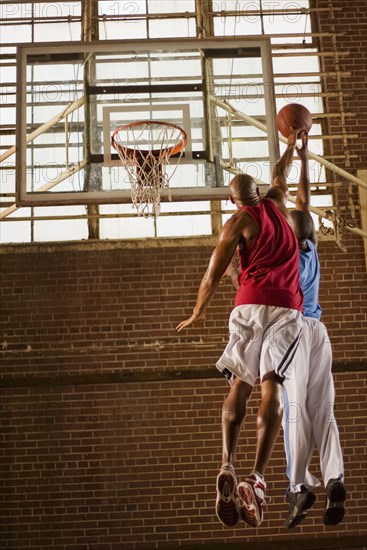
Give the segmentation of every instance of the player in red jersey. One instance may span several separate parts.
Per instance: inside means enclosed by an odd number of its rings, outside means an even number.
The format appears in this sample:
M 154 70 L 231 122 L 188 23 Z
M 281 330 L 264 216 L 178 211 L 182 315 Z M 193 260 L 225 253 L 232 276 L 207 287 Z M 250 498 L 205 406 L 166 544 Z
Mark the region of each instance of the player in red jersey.
M 221 522 L 229 526 L 235 525 L 240 517 L 252 526 L 259 526 L 263 518 L 266 484 L 263 476 L 281 423 L 283 408 L 283 381 L 287 375 L 301 335 L 303 299 L 299 284 L 298 255 L 298 244 L 290 224 L 291 220 L 286 207 L 287 188 L 286 179 L 293 156 L 297 136 L 292 132 L 286 150 L 273 169 L 272 183 L 265 197 L 260 199 L 254 179 L 246 174 L 236 175 L 229 184 L 230 199 L 237 207 L 237 211 L 224 225 L 199 288 L 196 305 L 191 316 L 177 326 L 178 332 L 205 318 L 205 311 L 232 259 L 237 249 L 240 260 L 240 271 L 235 305 L 229 320 L 230 339 L 217 365 L 230 382 L 230 391 L 224 402 L 222 411 L 223 461 L 217 480 L 217 492 L 216 511 Z M 238 487 L 243 506 L 239 505 L 236 475 L 233 465 L 236 447 L 241 427 L 246 414 L 246 407 L 256 380 L 260 374 L 262 402 L 258 411 L 257 431 L 257 448 L 253 471 Z

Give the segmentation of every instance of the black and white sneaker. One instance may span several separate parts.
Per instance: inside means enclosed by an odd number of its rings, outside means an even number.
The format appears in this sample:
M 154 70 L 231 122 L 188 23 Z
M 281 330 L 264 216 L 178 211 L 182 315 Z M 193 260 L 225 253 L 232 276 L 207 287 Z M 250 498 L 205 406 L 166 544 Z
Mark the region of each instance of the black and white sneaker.
M 345 506 L 346 492 L 344 484 L 341 480 L 335 479 L 330 479 L 327 484 L 326 489 L 326 505 L 323 518 L 325 525 L 336 525 L 341 522 L 344 516 L 345 510 Z
M 306 517 L 308 509 L 314 504 L 315 500 L 315 494 L 311 491 L 306 488 L 303 485 L 300 492 L 293 492 L 289 491 L 286 497 L 287 502 L 288 500 L 289 506 L 288 515 L 285 522 L 285 527 L 289 529 L 293 528 L 300 524 Z

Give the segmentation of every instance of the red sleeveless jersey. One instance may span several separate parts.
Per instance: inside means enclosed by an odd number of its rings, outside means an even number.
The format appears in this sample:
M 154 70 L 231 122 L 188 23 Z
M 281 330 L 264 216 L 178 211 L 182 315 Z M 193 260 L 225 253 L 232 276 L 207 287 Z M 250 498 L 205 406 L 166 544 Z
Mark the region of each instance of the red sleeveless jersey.
M 294 233 L 285 217 L 270 199 L 263 199 L 259 205 L 242 207 L 256 222 L 259 228 L 259 234 L 249 246 L 242 246 L 239 251 L 240 261 L 239 287 L 235 300 L 235 306 L 246 304 L 259 304 L 283 307 L 303 311 L 303 297 L 299 282 L 299 256 L 298 243 Z

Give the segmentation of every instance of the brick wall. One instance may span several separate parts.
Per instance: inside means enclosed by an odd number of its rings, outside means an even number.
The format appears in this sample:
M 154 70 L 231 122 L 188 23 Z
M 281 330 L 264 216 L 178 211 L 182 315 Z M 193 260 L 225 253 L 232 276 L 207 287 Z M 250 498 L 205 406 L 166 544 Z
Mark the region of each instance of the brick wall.
M 318 31 L 325 33 L 335 33 L 335 35 L 324 36 L 319 39 L 319 46 L 321 51 L 329 52 L 329 55 L 320 58 L 321 68 L 329 74 L 323 81 L 323 91 L 327 93 L 324 102 L 325 112 L 332 115 L 340 112 L 340 116 L 328 118 L 327 130 L 332 139 L 328 140 L 329 153 L 331 157 L 331 161 L 355 175 L 357 170 L 365 170 L 367 165 L 367 105 L 366 96 L 367 78 L 366 63 L 367 41 L 366 33 L 367 23 L 367 13 L 365 0 L 333 0 L 316 0 L 313 4 L 322 9 L 330 9 L 318 14 Z M 358 209 L 358 191 L 357 186 L 351 186 L 340 176 L 333 174 L 328 177 L 343 185 L 335 189 L 335 200 L 343 214 L 343 218 L 360 227 L 360 215 Z M 349 209 L 349 205 L 354 203 L 357 208 L 355 213 Z M 330 73 L 340 70 L 339 75 Z M 340 102 L 335 92 L 340 94 Z
M 269 541 L 286 549 L 296 537 L 299 548 L 311 548 L 317 534 L 317 547 L 333 548 L 333 536 L 350 537 L 348 544 L 361 545 L 360 535 L 365 533 L 366 510 L 361 489 L 366 483 L 365 440 L 366 351 L 366 278 L 363 256 L 355 253 L 352 268 L 340 260 L 342 254 L 333 242 L 322 242 L 320 251 L 324 280 L 321 299 L 334 348 L 337 399 L 336 408 L 346 465 L 349 508 L 345 521 L 336 528 L 324 528 L 321 520 L 325 497 L 321 488 L 308 520 L 294 531 L 288 532 L 282 527 L 286 511 L 284 492 L 287 484 L 281 436 L 278 441 L 267 472 L 271 502 L 264 522 L 259 531 L 240 525 L 234 529 L 223 528 L 214 515 L 215 479 L 221 456 L 220 409 L 228 388 L 212 366 L 226 342 L 228 317 L 234 293 L 228 282 L 222 284 L 208 312 L 205 325 L 177 335 L 174 326 L 190 312 L 213 242 L 204 240 L 195 245 L 186 239 L 178 247 L 170 240 L 147 249 L 143 243 L 101 243 L 5 246 L 1 249 L 2 297 L 1 375 L 0 502 L 1 548 L 89 550 L 175 548 L 181 545 L 208 543 L 210 549 L 247 542 L 253 548 L 270 548 Z M 252 466 L 255 450 L 255 421 L 259 394 L 256 388 L 238 452 L 239 475 L 245 475 Z M 319 473 L 317 452 L 312 467 Z
M 367 41 L 366 35 L 367 19 L 366 4 L 365 0 L 317 0 L 313 3 L 320 8 L 331 8 L 330 11 L 320 12 L 318 16 L 319 30 L 325 33 L 335 32 L 337 36 L 323 36 L 320 40 L 321 51 L 335 52 L 333 56 L 329 55 L 321 58 L 321 63 L 324 69 L 332 72 L 338 69 L 343 73 L 338 83 L 338 76 L 328 76 L 323 83 L 323 91 L 327 92 L 344 91 L 343 100 L 344 110 L 341 117 L 329 118 L 330 134 L 342 136 L 344 130 L 349 144 L 349 152 L 355 156 L 350 161 L 352 170 L 365 169 L 367 162 L 367 141 L 366 92 L 367 80 L 366 63 Z M 326 96 L 325 101 L 326 112 L 330 114 L 338 112 L 338 98 L 331 94 Z M 333 155 L 343 154 L 345 147 L 343 137 L 329 141 Z M 341 167 L 346 167 L 342 163 Z
M 338 528 L 324 528 L 322 524 L 324 493 L 319 489 L 316 502 L 306 521 L 294 531 L 288 532 L 282 527 L 286 508 L 283 497 L 286 485 L 282 444 L 280 437 L 268 469 L 269 495 L 272 499 L 263 524 L 258 531 L 241 523 L 235 529 L 223 528 L 214 515 L 215 479 L 220 458 L 220 408 L 225 392 L 222 379 L 127 383 L 89 383 L 48 387 L 4 389 L 2 393 L 1 490 L 1 524 L 2 548 L 69 549 L 107 550 L 111 549 L 176 548 L 180 545 L 208 542 L 210 550 L 214 543 L 223 544 L 283 540 L 281 548 L 288 548 L 296 538 L 300 549 L 306 538 L 318 537 L 318 549 L 334 536 L 355 538 L 365 531 L 366 510 L 362 489 L 366 485 L 364 415 L 362 405 L 366 392 L 367 373 L 336 375 L 337 406 L 336 410 L 344 452 L 349 500 L 348 516 Z M 256 402 L 259 396 L 257 390 L 252 399 L 245 430 L 238 451 L 238 472 L 245 476 L 254 458 Z M 313 460 L 314 472 L 319 473 L 317 461 Z

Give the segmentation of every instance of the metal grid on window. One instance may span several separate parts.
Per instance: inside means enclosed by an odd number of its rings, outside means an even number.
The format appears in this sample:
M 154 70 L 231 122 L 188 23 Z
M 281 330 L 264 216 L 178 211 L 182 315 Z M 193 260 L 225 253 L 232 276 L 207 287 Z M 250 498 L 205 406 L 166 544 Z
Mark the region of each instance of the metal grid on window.
M 326 114 L 323 110 L 324 93 L 321 86 L 323 57 L 336 55 L 335 51 L 318 51 L 318 41 L 321 36 L 313 23 L 319 9 L 311 7 L 309 0 L 298 0 L 296 4 L 283 1 L 277 3 L 261 0 L 251 2 L 194 0 L 177 1 L 136 0 L 132 2 L 99 1 L 96 15 L 98 39 L 106 40 L 166 37 L 193 37 L 253 35 L 269 36 L 271 40 L 276 104 L 278 110 L 289 101 L 301 101 L 316 116 L 310 148 L 332 162 L 340 162 L 346 166 L 352 155 L 348 149 L 348 136 L 344 134 L 345 154 L 337 159 L 330 155 L 327 145 L 329 141 L 341 137 L 328 135 L 327 120 L 330 116 L 340 117 L 340 112 Z M 1 4 L 0 20 L 2 36 L 0 55 L 1 81 L 1 98 L 0 155 L 15 144 L 16 45 L 20 35 L 24 43 L 35 43 L 51 41 L 80 41 L 82 31 L 82 3 L 73 1 L 55 3 L 18 1 Z M 128 205 L 101 206 L 99 210 L 100 238 L 128 238 L 211 234 L 213 211 L 224 220 L 231 208 L 225 201 L 218 204 L 191 201 L 186 203 L 163 204 L 161 217 L 154 222 L 136 218 Z M 88 214 L 84 206 L 20 208 L 0 220 L 0 242 L 23 242 L 49 240 L 71 240 L 88 238 L 87 220 Z M 15 194 L 15 164 L 13 155 L 0 164 L 0 215 L 13 206 Z M 311 163 L 311 173 L 314 184 L 313 193 L 315 205 L 329 209 L 332 204 L 331 182 L 327 182 L 325 170 L 316 163 Z M 249 115 L 256 102 L 262 98 L 256 87 L 256 70 L 249 76 L 245 101 L 237 99 L 234 86 L 229 88 L 228 101 L 233 101 L 238 110 L 246 110 Z M 227 82 L 237 78 L 235 63 L 229 66 L 223 65 L 223 82 L 222 97 Z M 335 70 L 335 83 L 335 94 L 342 103 L 344 91 L 338 88 L 348 74 Z M 39 80 L 47 89 L 46 98 L 60 78 L 42 74 Z M 78 74 L 62 76 L 74 92 L 77 85 Z M 258 152 L 264 137 L 251 142 L 254 129 L 249 127 L 249 144 Z M 37 111 L 29 115 L 37 121 Z M 338 51 L 339 57 L 348 53 Z

